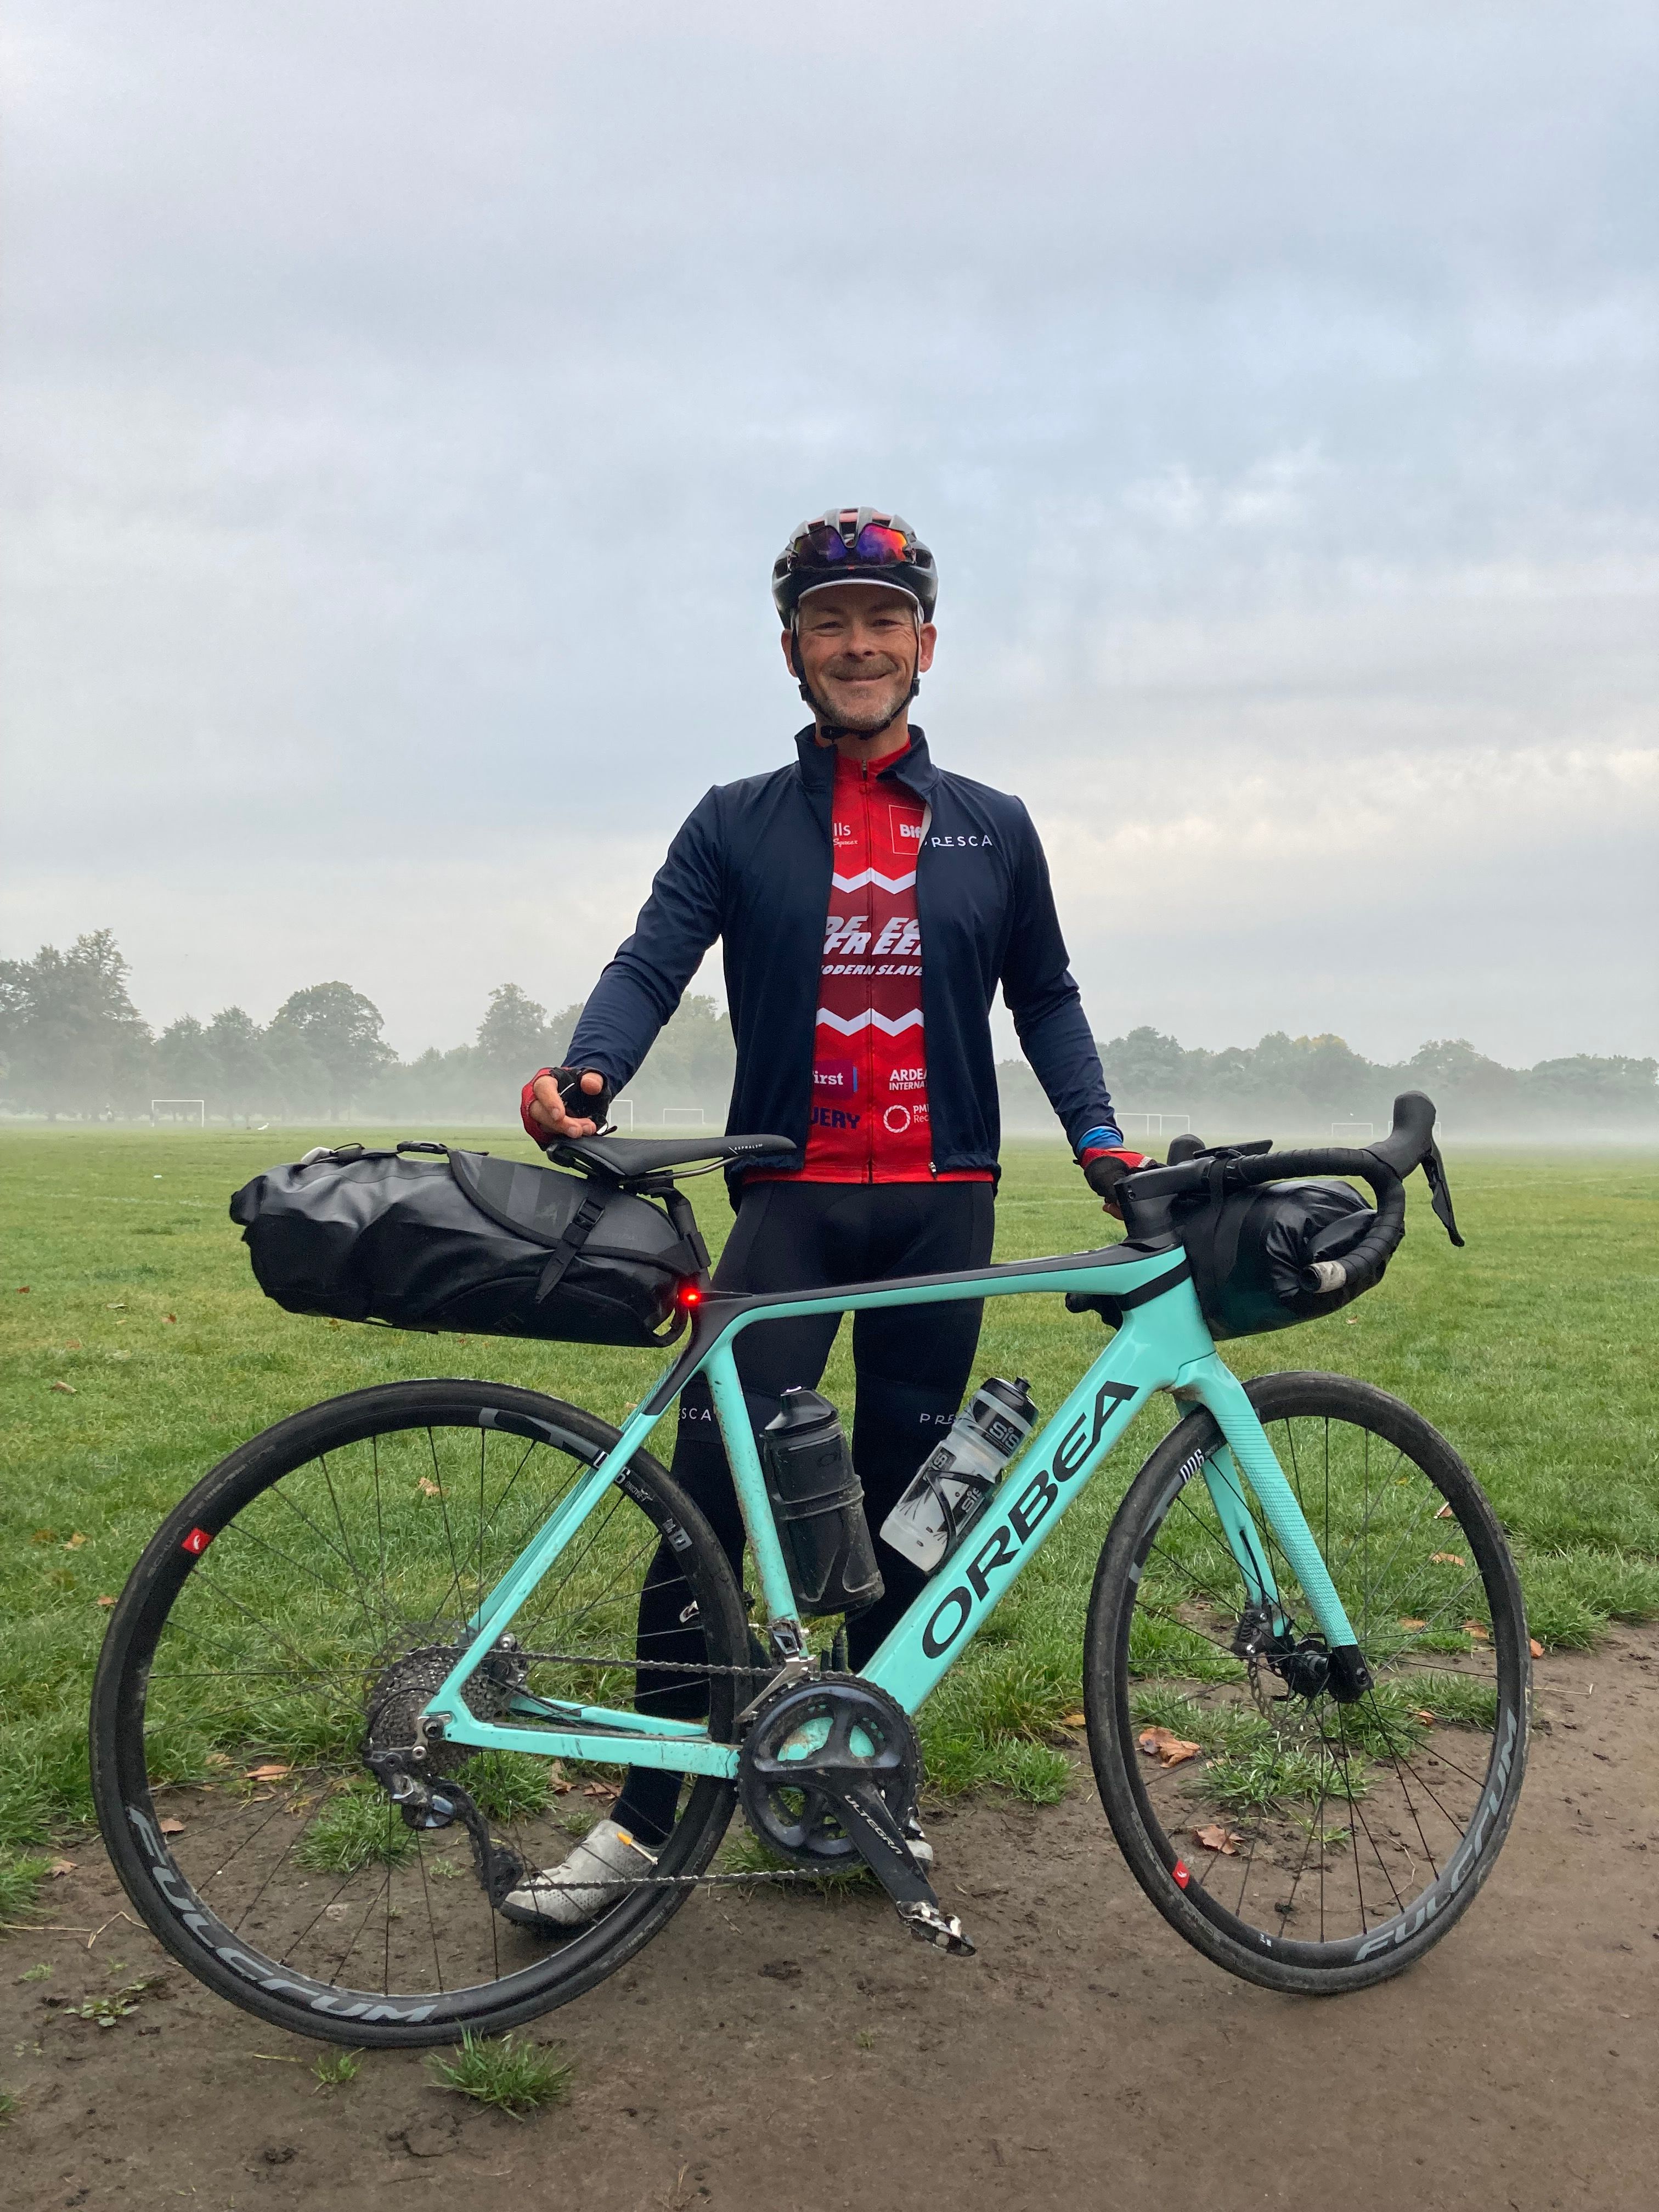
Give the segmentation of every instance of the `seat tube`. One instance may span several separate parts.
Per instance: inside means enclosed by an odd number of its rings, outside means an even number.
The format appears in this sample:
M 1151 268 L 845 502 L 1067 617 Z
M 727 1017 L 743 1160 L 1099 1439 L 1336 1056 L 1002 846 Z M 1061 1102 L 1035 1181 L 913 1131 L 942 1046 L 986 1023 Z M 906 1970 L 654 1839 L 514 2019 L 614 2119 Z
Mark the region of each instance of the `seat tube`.
M 704 1365 L 738 1503 L 757 1565 L 769 1623 L 794 1621 L 797 1618 L 796 1602 L 766 1487 L 747 1404 L 737 1371 L 731 1338 L 715 1344 Z

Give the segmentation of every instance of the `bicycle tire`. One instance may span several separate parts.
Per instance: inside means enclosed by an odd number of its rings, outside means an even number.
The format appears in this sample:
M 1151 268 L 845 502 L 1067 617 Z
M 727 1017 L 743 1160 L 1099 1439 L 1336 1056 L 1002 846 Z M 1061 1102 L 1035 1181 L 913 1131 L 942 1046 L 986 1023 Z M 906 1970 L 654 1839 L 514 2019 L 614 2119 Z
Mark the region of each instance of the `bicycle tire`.
M 1245 1386 L 1301 1501 L 1377 1680 L 1357 1705 L 1296 1694 L 1261 1696 L 1262 1660 L 1237 1657 L 1241 1626 L 1226 1642 L 1227 1608 L 1249 1595 L 1230 1552 L 1203 1523 L 1213 1504 L 1200 1473 L 1223 1440 L 1208 1413 L 1189 1413 L 1152 1452 L 1124 1497 L 1098 1563 L 1086 1624 L 1085 1699 L 1091 1759 L 1103 1804 L 1130 1871 L 1168 1922 L 1203 1954 L 1239 1977 L 1283 1992 L 1338 1995 L 1383 1981 L 1414 1962 L 1461 1917 L 1492 1871 L 1512 1818 L 1525 1769 L 1530 1675 L 1528 1638 L 1519 1583 L 1497 1517 L 1453 1446 L 1409 1407 L 1373 1387 L 1339 1375 L 1287 1371 Z M 1255 1516 L 1293 1613 L 1301 1596 L 1258 1509 Z M 1295 1442 L 1323 1428 L 1323 1500 L 1316 1458 Z M 1327 1807 L 1347 1826 L 1323 1826 Z M 1171 1723 L 1160 1746 L 1155 1714 Z
M 502 1920 L 459 1858 L 464 1829 L 407 1842 L 388 1798 L 383 1844 L 348 1686 L 386 1682 L 386 1644 L 362 1651 L 384 1622 L 372 1584 L 329 1566 L 327 1554 L 372 1565 L 373 1534 L 356 1471 L 373 1462 L 381 1589 L 402 1603 L 442 1577 L 444 1538 L 454 1565 L 453 1614 L 463 1620 L 471 1598 L 472 1553 L 455 1549 L 464 1491 L 452 1468 L 477 1468 L 479 1589 L 523 1547 L 516 1522 L 540 1526 L 556 1473 L 568 1462 L 572 1483 L 615 1445 L 618 1431 L 585 1411 L 522 1388 L 437 1379 L 357 1391 L 288 1418 L 230 1453 L 169 1514 L 138 1561 L 112 1612 L 95 1676 L 90 1725 L 93 1793 L 106 1845 L 132 1905 L 173 1956 L 204 1984 L 275 2026 L 353 2046 L 441 2044 L 520 2024 L 590 1989 L 655 1936 L 690 1892 L 685 1884 L 640 1888 L 551 1948 Z M 533 1596 L 586 1544 L 563 1583 L 592 1628 L 612 1557 L 669 1559 L 693 1589 L 711 1730 L 729 1739 L 743 1676 L 713 1673 L 750 1662 L 745 1611 L 729 1562 L 701 1511 L 659 1463 L 641 1450 Z M 249 1921 L 273 1923 L 311 1883 L 307 1850 L 331 1880 L 358 1850 L 370 1854 L 345 1875 L 343 1896 L 384 1860 L 385 1969 L 379 1989 L 303 1968 L 245 1931 Z M 661 1875 L 699 1875 L 718 1849 L 736 1800 L 732 1784 L 695 1778 L 658 1860 Z M 311 1565 L 311 1580 L 288 1576 L 286 1611 L 255 1632 L 240 1624 L 276 1526 L 288 1532 L 289 1566 Z M 393 1988 L 394 1921 L 399 1960 L 414 1954 L 420 1904 L 403 1911 L 410 1854 L 418 1859 L 436 1988 Z M 529 1802 L 538 1776 L 578 1802 L 586 1792 L 553 1762 L 486 1753 L 497 1791 Z M 443 1607 L 398 1632 L 416 1638 L 416 1671 L 451 1616 Z M 629 1626 L 638 1598 L 617 1574 L 605 1624 Z M 536 1839 L 564 1799 L 546 1798 L 546 1809 L 524 1814 Z M 387 1524 L 412 1532 L 395 1565 L 387 1559 Z M 201 1648 L 224 1663 L 193 1672 L 177 1660 Z M 304 1501 L 325 1497 L 335 1502 L 338 1534 Z M 334 1577 L 362 1616 L 313 1588 Z M 250 1905 L 245 1897 L 279 1844 L 283 1854 Z M 306 1942 L 332 1942 L 324 1904 Z M 163 1835 L 155 1792 L 184 1819 Z M 484 1960 L 483 1979 L 466 1979 L 474 1951 Z M 305 1765 L 307 1727 L 323 1748 Z M 271 1825 L 284 1808 L 297 1816 L 292 1829 Z M 462 1978 L 446 1989 L 445 1958 Z M 287 1626 L 312 1620 L 310 1641 Z

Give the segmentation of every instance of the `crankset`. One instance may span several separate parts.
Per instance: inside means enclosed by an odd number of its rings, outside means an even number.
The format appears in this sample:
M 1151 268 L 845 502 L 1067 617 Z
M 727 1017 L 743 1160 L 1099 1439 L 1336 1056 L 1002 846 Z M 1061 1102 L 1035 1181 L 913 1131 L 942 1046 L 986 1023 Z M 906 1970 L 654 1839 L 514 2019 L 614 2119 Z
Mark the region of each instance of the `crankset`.
M 738 1778 L 740 1803 L 757 1835 L 787 1859 L 823 1873 L 861 1859 L 887 1893 L 912 1935 L 954 1955 L 970 1955 L 975 1948 L 955 1916 L 946 1914 L 905 1841 L 905 1827 L 914 1821 L 921 1772 L 921 1755 L 909 1717 L 890 1697 L 856 1677 L 822 1676 L 814 1680 L 783 1685 L 762 1700 L 743 1743 Z

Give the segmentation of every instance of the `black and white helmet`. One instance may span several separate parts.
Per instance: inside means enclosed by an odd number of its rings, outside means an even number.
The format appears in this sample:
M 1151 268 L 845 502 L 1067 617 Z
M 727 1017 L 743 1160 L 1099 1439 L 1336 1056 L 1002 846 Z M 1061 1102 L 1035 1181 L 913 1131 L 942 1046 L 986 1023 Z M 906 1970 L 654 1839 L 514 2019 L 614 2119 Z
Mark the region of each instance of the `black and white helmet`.
M 937 597 L 937 572 L 933 555 L 900 516 L 874 507 L 834 508 L 799 526 L 773 567 L 773 599 L 781 623 L 792 630 L 800 600 L 815 590 L 848 583 L 878 584 L 900 590 L 915 602 L 921 623 L 931 622 Z

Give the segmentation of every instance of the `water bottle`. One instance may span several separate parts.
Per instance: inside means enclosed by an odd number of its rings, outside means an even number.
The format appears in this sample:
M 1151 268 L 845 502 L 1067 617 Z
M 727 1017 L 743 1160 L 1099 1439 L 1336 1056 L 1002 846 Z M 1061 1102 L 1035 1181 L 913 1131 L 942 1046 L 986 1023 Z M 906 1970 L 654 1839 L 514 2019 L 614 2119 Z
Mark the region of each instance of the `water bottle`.
M 935 1568 L 983 1510 L 1006 1465 L 1030 1434 L 1038 1417 L 1025 1377 L 1012 1382 L 994 1377 L 985 1380 L 966 1411 L 957 1415 L 948 1433 L 926 1461 L 879 1529 L 881 1539 L 927 1573 Z
M 782 1393 L 780 1411 L 760 1433 L 761 1459 L 777 1530 L 798 1604 L 803 1614 L 854 1613 L 866 1608 L 882 1597 L 884 1586 L 863 1507 L 863 1494 L 838 1413 L 831 1402 L 803 1387 Z

